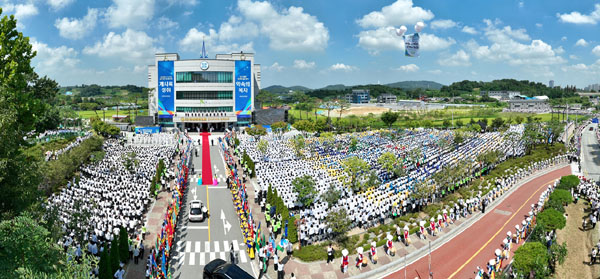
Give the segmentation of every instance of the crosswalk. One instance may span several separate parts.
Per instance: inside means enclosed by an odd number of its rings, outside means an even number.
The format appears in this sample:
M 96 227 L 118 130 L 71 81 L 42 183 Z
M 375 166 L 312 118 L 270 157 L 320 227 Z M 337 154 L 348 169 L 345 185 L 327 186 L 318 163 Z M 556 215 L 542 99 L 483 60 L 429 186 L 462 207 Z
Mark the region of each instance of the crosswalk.
M 226 240 L 220 241 L 177 241 L 177 253 L 173 258 L 178 261 L 179 265 L 189 265 L 191 266 L 198 265 L 202 266 L 213 260 L 218 258 L 229 261 L 230 242 L 232 244 L 239 263 L 244 263 L 248 262 L 248 257 L 246 253 L 245 246 L 240 246 L 239 242 L 235 239 L 231 241 Z
M 196 174 L 195 175 L 191 175 L 189 179 L 191 184 L 192 183 L 198 182 L 200 175 Z M 217 174 L 217 179 L 219 183 L 226 183 L 226 179 L 223 174 Z M 212 182 L 212 177 L 211 180 Z

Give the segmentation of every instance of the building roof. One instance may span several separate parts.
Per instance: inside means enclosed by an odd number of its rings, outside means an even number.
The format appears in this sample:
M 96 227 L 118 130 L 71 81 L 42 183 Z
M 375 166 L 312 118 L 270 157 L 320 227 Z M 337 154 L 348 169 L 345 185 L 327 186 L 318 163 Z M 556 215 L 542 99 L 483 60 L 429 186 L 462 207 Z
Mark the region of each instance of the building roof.
M 521 99 L 517 100 L 509 100 L 508 103 L 514 103 L 531 102 L 545 102 L 548 100 L 546 99 Z

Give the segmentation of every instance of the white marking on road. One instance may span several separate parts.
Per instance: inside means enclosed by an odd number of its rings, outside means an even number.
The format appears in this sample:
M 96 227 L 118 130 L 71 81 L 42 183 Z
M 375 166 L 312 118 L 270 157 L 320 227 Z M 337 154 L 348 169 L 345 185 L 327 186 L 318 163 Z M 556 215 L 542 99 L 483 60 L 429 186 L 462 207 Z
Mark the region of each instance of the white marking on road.
M 183 247 L 183 242 L 184 241 L 180 240 L 178 241 L 177 242 L 177 251 L 180 252 L 181 252 L 181 248 Z
M 239 251 L 240 250 L 239 247 L 237 239 L 233 239 L 235 240 L 232 240 L 233 246 L 235 251 Z
M 219 255 L 221 259 L 226 260 L 227 260 L 225 253 L 226 252 L 220 252 Z
M 206 253 L 200 253 L 200 263 L 198 264 L 202 265 L 205 265 L 205 257 Z
M 252 270 L 253 273 L 255 278 L 258 277 L 254 263 L 255 262 L 250 262 L 250 263 Z
M 220 186 L 213 186 L 207 187 L 210 189 L 224 189 L 228 187 L 224 185 Z
M 214 245 L 215 249 L 214 247 L 214 252 L 220 252 L 219 242 L 218 241 L 214 241 Z
M 188 264 L 191 265 L 195 265 L 195 253 L 190 253 L 189 261 Z
M 190 229 L 197 229 L 201 230 L 208 229 L 208 226 L 188 226 L 183 228 Z
M 201 250 L 200 246 L 201 242 L 199 241 L 195 241 L 195 251 L 193 252 L 201 252 Z
M 211 252 L 210 251 L 209 256 L 210 261 L 214 260 L 216 258 L 216 254 L 215 252 Z
M 229 247 L 229 242 L 226 240 L 224 240 L 224 250 L 229 249 L 230 245 Z
M 186 241 L 186 243 L 185 252 L 187 253 L 191 252 L 191 241 Z
M 221 211 L 221 218 L 223 222 L 225 236 L 229 232 L 231 228 L 231 224 L 226 220 L 226 217 L 224 212 L 222 208 Z
M 210 251 L 210 241 L 205 241 L 205 250 L 203 251 L 208 252 Z
M 247 262 L 246 253 L 244 250 L 240 250 L 239 252 L 240 258 L 240 262 L 245 263 Z

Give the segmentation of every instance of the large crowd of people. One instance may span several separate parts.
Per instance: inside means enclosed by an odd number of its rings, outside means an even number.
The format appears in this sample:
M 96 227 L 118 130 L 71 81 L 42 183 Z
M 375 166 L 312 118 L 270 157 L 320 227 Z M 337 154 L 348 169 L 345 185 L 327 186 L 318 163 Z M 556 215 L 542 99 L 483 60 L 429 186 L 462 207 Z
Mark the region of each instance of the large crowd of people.
M 110 139 L 106 140 L 103 146 L 105 156 L 101 161 L 81 167 L 79 179 L 74 178 L 59 192 L 53 195 L 48 199 L 47 206 L 50 212 L 57 212 L 65 236 L 59 241 L 65 248 L 76 247 L 79 251 L 86 246 L 91 254 L 98 256 L 104 243 L 109 242 L 118 236 L 121 227 L 126 229 L 131 240 L 135 238 L 136 234 L 140 232 L 143 225 L 143 216 L 148 209 L 150 201 L 150 188 L 151 180 L 155 175 L 158 162 L 162 159 L 166 166 L 170 165 L 176 152 L 177 134 L 159 134 L 145 138 L 156 143 L 168 143 L 148 146 L 143 146 L 132 144 L 125 144 L 122 140 Z M 127 168 L 125 161 L 134 153 L 136 164 L 134 168 Z
M 472 174 L 480 174 L 485 167 L 476 160 L 480 154 L 491 151 L 500 151 L 502 161 L 511 156 L 521 156 L 526 151 L 520 139 L 524 129 L 522 125 L 513 125 L 505 132 L 492 132 L 473 135 L 465 138 L 464 142 L 453 145 L 453 132 L 424 129 L 403 132 L 393 135 L 378 131 L 339 135 L 335 135 L 332 139 L 306 137 L 302 157 L 298 157 L 288 137 L 284 135 L 269 135 L 267 141 L 269 145 L 265 155 L 257 150 L 257 138 L 247 135 L 239 135 L 241 152 L 246 152 L 255 163 L 258 186 L 258 191 L 265 191 L 270 184 L 283 199 L 286 206 L 291 209 L 297 209 L 303 221 L 299 228 L 300 240 L 304 243 L 311 243 L 329 237 L 330 229 L 326 226 L 325 218 L 331 210 L 345 209 L 354 226 L 367 227 L 395 214 L 397 216 L 418 210 L 421 206 L 440 198 L 447 191 L 440 189 L 426 197 L 417 198 L 412 194 L 419 183 L 426 182 L 436 173 L 445 168 L 467 163 L 467 167 Z M 344 171 L 342 162 L 353 155 L 364 160 L 377 175 L 379 183 L 365 191 L 356 193 L 346 186 L 349 178 Z M 302 207 L 298 200 L 298 194 L 293 190 L 292 183 L 294 179 L 306 175 L 313 178 L 319 197 L 333 188 L 341 192 L 341 197 L 336 204 L 330 205 L 322 198 L 318 198 L 311 207 Z M 405 175 L 398 177 L 384 170 L 378 163 L 378 158 L 385 152 L 390 152 L 403 161 Z

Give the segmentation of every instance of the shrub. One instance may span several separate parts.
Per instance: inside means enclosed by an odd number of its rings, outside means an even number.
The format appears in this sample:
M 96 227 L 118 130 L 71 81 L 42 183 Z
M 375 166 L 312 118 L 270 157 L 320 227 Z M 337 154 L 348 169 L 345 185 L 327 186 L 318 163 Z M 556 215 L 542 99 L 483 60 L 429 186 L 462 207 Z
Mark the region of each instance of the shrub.
M 302 247 L 298 250 L 293 250 L 293 255 L 303 261 L 308 262 L 314 261 L 323 260 L 327 258 L 327 251 L 326 244 L 321 244 L 319 245 L 310 245 Z
M 561 177 L 559 184 L 557 187 L 559 189 L 569 190 L 570 192 L 570 189 L 576 187 L 578 184 L 579 186 L 580 181 L 578 177 L 574 175 L 567 175 L 569 176 L 565 176 Z
M 527 277 L 532 271 L 536 274 L 535 278 L 545 278 L 544 275 L 548 273 L 548 255 L 546 247 L 542 243 L 538 242 L 527 242 L 517 249 L 514 256 L 513 266 L 516 272 L 521 275 Z
M 551 208 L 556 210 L 562 213 L 566 212 L 565 211 L 563 204 L 563 203 L 557 200 L 553 200 L 549 199 L 547 203 L 545 204 L 544 209 L 548 209 Z
M 563 205 L 565 205 L 572 202 L 572 198 L 571 194 L 568 190 L 560 189 L 554 189 L 556 190 L 552 193 L 551 193 L 549 197 L 549 201 L 553 200 L 559 202 Z
M 129 258 L 129 241 L 127 232 L 125 228 L 121 226 L 119 233 L 119 257 L 121 262 L 126 263 L 128 262 Z
M 545 231 L 549 231 L 555 229 L 561 229 L 565 227 L 566 223 L 566 219 L 562 213 L 553 208 L 549 208 L 539 213 L 537 217 L 537 221 L 539 225 L 543 226 Z

